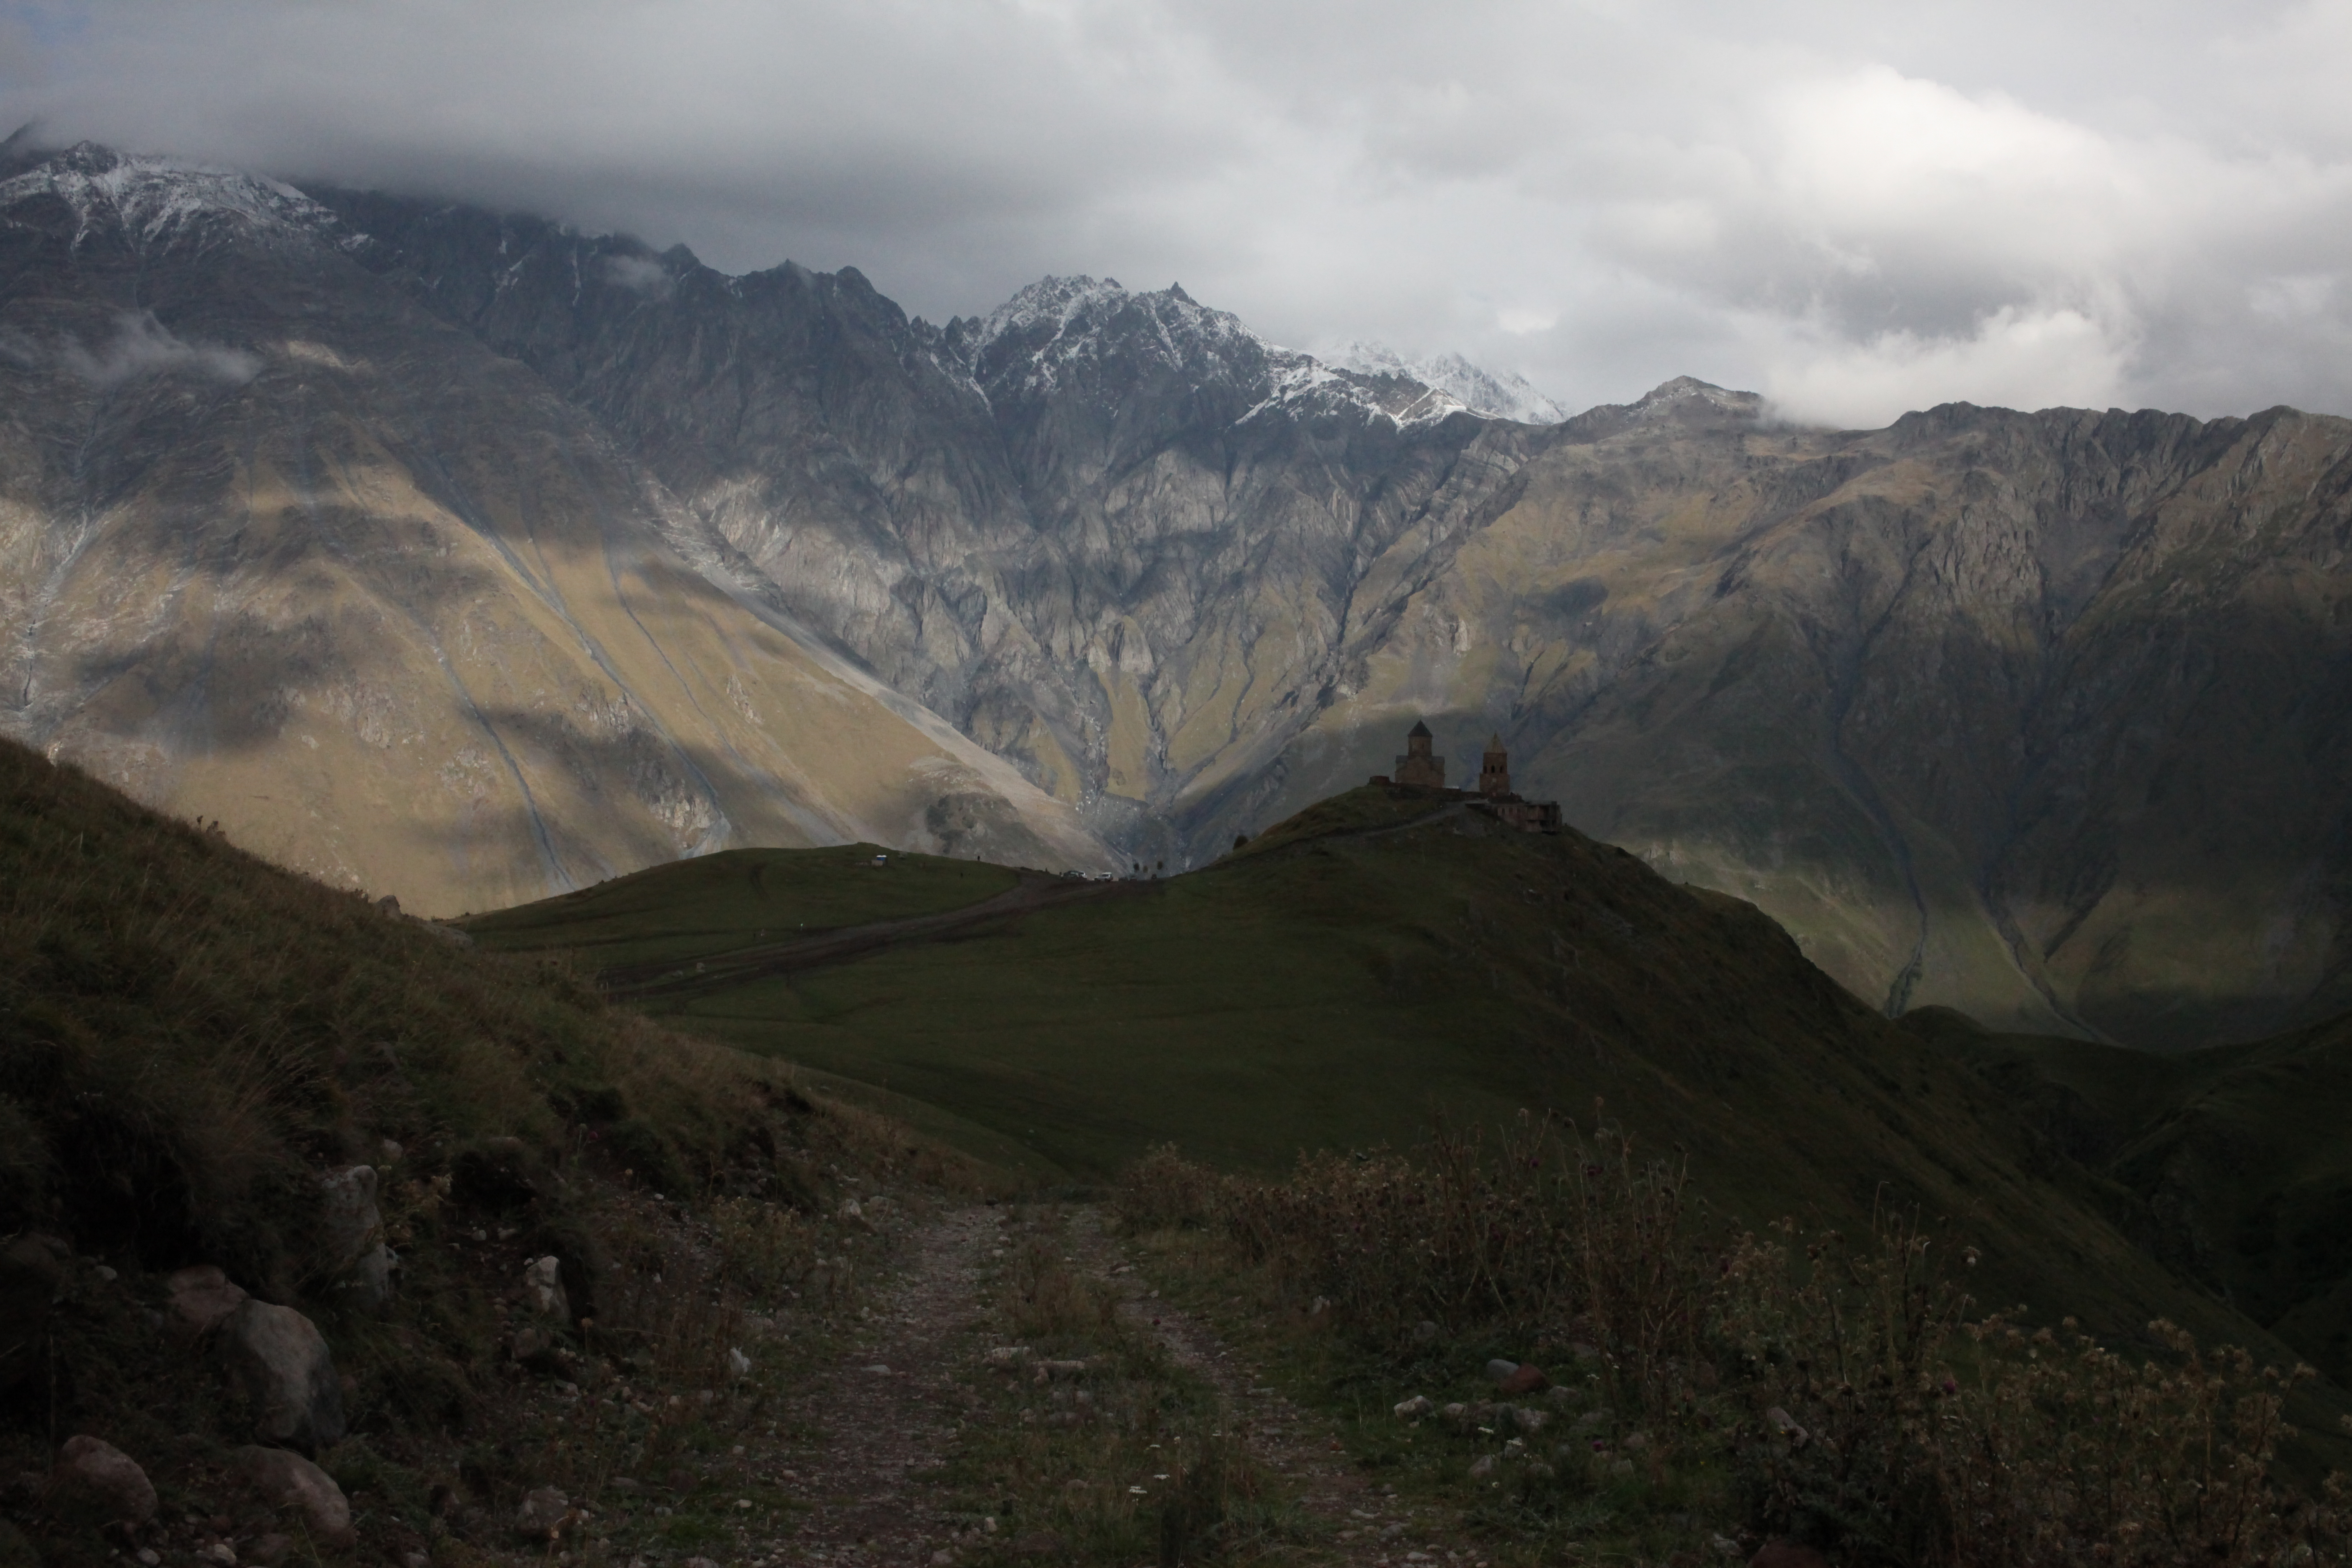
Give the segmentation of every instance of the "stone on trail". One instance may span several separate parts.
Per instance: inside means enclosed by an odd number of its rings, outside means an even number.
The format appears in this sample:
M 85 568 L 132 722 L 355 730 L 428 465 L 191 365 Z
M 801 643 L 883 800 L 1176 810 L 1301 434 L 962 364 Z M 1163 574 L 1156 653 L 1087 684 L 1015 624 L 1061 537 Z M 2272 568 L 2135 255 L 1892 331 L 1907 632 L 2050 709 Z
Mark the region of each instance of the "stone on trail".
M 731 1377 L 740 1379 L 749 1374 L 752 1367 L 750 1358 L 738 1348 L 730 1347 L 728 1352 L 729 1372 Z
M 176 1333 L 187 1338 L 199 1338 L 221 1324 L 248 1298 L 247 1292 L 227 1279 L 223 1271 L 215 1266 L 203 1265 L 178 1269 L 167 1278 L 168 1323 Z
M 347 1498 L 333 1479 L 313 1463 L 287 1450 L 249 1445 L 232 1451 L 228 1458 L 274 1508 L 299 1508 L 314 1538 L 345 1550 L 357 1543 Z
M 222 1323 L 225 1354 L 255 1412 L 257 1434 L 267 1441 L 310 1449 L 340 1440 L 345 1429 L 340 1385 L 329 1347 L 313 1322 L 294 1310 L 247 1298 Z
M 1394 1415 L 1400 1418 L 1413 1421 L 1417 1421 L 1433 1414 L 1437 1407 L 1424 1395 L 1415 1395 L 1396 1405 L 1393 1408 Z
M 1472 1463 L 1469 1468 L 1469 1475 L 1475 1479 L 1484 1479 L 1492 1475 L 1498 1466 L 1498 1457 L 1490 1453 L 1483 1456 Z
M 1491 1381 L 1499 1384 L 1512 1375 L 1518 1370 L 1518 1363 L 1502 1359 L 1495 1359 L 1486 1363 L 1485 1370 L 1486 1376 Z
M 58 1511 L 96 1516 L 106 1521 L 139 1524 L 154 1517 L 159 1498 L 142 1468 L 125 1454 L 96 1436 L 79 1435 L 68 1439 L 41 1490 L 43 1501 Z
M 1434 1342 L 1440 1336 L 1442 1331 L 1438 1324 L 1432 1321 L 1423 1321 L 1417 1323 L 1411 1335 L 1412 1342 L 1423 1345 Z

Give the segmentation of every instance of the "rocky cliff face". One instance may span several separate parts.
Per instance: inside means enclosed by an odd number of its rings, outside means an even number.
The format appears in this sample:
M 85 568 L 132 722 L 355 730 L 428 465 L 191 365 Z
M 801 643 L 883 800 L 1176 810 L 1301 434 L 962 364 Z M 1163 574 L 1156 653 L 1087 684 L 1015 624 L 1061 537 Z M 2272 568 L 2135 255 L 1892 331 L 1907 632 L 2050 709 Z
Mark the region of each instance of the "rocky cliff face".
M 0 186 L 0 726 L 157 804 L 220 820 L 239 841 L 291 865 L 439 913 L 506 903 L 730 843 L 811 843 L 861 837 L 1053 864 L 1108 864 L 1099 842 L 1007 765 L 803 631 L 757 574 L 597 425 L 531 371 L 427 314 L 347 257 L 351 236 L 332 213 L 286 187 L 84 148 L 36 164 Z
M 355 236 L 352 252 L 437 314 L 527 364 L 610 426 L 677 498 L 763 573 L 787 604 L 892 684 L 934 707 L 1141 860 L 1186 859 L 1197 800 L 1265 797 L 1264 770 L 1308 718 L 1349 647 L 1376 637 L 1389 601 L 1361 596 L 1368 576 L 1433 573 L 1544 434 L 1467 415 L 1458 401 L 1397 374 L 1346 373 L 1272 345 L 1176 289 L 1144 294 L 1094 279 L 1045 279 L 990 315 L 937 326 L 906 317 L 853 270 L 822 276 L 795 266 L 726 279 L 693 259 L 541 223 L 363 194 L 320 192 Z
M 1946 406 L 1863 434 L 1774 427 L 1755 397 L 1683 378 L 1631 405 L 1537 426 L 1473 413 L 1518 391 L 1365 351 L 1342 369 L 1273 345 L 1182 292 L 1050 278 L 981 319 L 911 320 L 853 270 L 720 276 L 680 250 L 402 197 L 243 184 L 205 198 L 247 238 L 201 240 L 161 195 L 94 223 L 32 173 L 9 184 L 10 614 L 16 731 L 171 778 L 225 752 L 210 704 L 219 672 L 366 668 L 464 717 L 417 753 L 456 756 L 464 725 L 484 726 L 481 802 L 427 769 L 362 813 L 439 847 L 499 817 L 506 887 L 736 840 L 857 832 L 902 843 L 1106 845 L 1118 859 L 1199 864 L 1243 832 L 1386 766 L 1416 715 L 1456 757 L 1501 731 L 1521 787 L 1679 877 L 1752 898 L 1856 992 L 1891 1008 L 1948 1002 L 1993 1022 L 2162 1045 L 2259 1034 L 2352 1001 L 2352 725 L 2345 489 L 2352 426 L 2279 409 L 2250 420 Z M 748 700 L 755 668 L 803 670 L 906 742 L 876 773 L 823 721 L 775 719 L 798 677 Z M 550 781 L 567 821 L 631 823 L 601 859 L 559 849 L 501 713 L 530 714 Z M 296 679 L 239 723 L 279 738 L 302 701 L 375 711 L 340 672 Z M 349 598 L 384 629 L 291 637 Z M 238 583 L 236 621 L 184 620 L 216 580 Z M 528 659 L 451 606 L 499 602 Z M 322 783 L 286 821 L 352 822 Z
M 1770 430 L 1738 398 L 1672 384 L 1640 406 L 1584 416 L 1519 474 L 1517 498 L 1411 601 L 1392 637 L 1350 677 L 1358 694 L 1317 719 L 1345 775 L 1365 768 L 1404 711 L 1435 711 L 1441 742 L 1501 728 L 1528 792 L 1561 797 L 1570 819 L 1684 878 L 1753 899 L 1798 933 L 1816 961 L 1890 1009 L 1943 1001 L 2005 1026 L 2088 1032 L 2168 1047 L 2244 1034 L 2350 1005 L 2347 827 L 2352 804 L 2351 424 L 2284 411 L 2210 424 L 2168 415 L 1938 408 L 1872 433 Z

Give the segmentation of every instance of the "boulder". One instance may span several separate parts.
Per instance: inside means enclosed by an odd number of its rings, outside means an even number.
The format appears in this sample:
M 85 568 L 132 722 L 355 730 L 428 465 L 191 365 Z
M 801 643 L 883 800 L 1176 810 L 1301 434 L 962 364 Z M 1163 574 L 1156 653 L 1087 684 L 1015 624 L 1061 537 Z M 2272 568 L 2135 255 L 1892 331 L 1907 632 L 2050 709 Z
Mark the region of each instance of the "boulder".
M 345 1550 L 357 1543 L 348 1501 L 337 1482 L 319 1467 L 299 1456 L 279 1448 L 248 1446 L 233 1450 L 229 1459 L 273 1508 L 299 1508 L 315 1540 Z
M 566 1321 L 570 1321 L 570 1305 L 562 1276 L 562 1260 L 552 1254 L 539 1258 L 526 1267 L 526 1282 L 532 1302 L 540 1312 Z
M 383 1223 L 376 1200 L 379 1184 L 378 1173 L 371 1165 L 358 1164 L 327 1173 L 320 1180 L 324 1206 L 331 1268 L 347 1274 L 345 1289 L 351 1300 L 364 1310 L 378 1310 L 388 1301 L 393 1258 L 383 1240 Z
M 36 1365 L 37 1351 L 64 1277 L 63 1243 L 29 1233 L 13 1239 L 0 1253 L 0 1392 L 21 1382 Z
M 573 1521 L 575 1517 L 565 1493 L 554 1487 L 541 1487 L 527 1494 L 515 1517 L 516 1530 L 526 1538 L 536 1541 L 551 1541 Z
M 247 1298 L 220 1324 L 224 1353 L 253 1408 L 257 1436 L 269 1442 L 311 1449 L 339 1440 L 345 1431 L 340 1385 L 328 1345 L 314 1324 L 299 1311 Z
M 204 1265 L 176 1270 L 167 1279 L 168 1306 L 165 1323 L 173 1331 L 187 1338 L 197 1338 L 217 1327 L 248 1298 L 247 1292 L 228 1280 L 218 1267 Z
M 155 1489 L 140 1466 L 118 1449 L 96 1437 L 81 1434 L 68 1439 L 42 1489 L 42 1502 L 59 1511 L 96 1517 L 110 1522 L 140 1524 L 154 1517 L 159 1503 Z

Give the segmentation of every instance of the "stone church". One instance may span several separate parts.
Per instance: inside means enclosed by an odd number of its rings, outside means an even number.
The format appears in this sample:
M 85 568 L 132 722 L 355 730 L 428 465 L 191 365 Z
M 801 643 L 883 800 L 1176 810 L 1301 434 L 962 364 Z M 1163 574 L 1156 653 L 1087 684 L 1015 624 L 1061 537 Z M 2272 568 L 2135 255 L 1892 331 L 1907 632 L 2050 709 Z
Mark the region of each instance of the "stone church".
M 1433 753 L 1433 735 L 1425 723 L 1417 721 L 1407 735 L 1407 752 L 1395 759 L 1393 775 L 1373 775 L 1372 785 L 1441 793 L 1458 799 L 1511 826 L 1530 832 L 1556 831 L 1562 822 L 1557 802 L 1526 802 L 1512 791 L 1507 752 L 1498 733 L 1491 736 L 1484 751 L 1475 792 L 1446 788 L 1444 758 Z

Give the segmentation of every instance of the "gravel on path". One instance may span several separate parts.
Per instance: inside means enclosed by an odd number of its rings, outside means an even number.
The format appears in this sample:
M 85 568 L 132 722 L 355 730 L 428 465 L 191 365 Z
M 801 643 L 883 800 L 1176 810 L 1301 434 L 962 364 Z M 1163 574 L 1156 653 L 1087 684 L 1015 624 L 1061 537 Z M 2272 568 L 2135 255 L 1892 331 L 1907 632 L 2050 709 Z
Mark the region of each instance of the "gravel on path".
M 977 1297 L 983 1258 L 998 1238 L 997 1211 L 973 1205 L 945 1209 L 925 1222 L 910 1240 L 900 1274 L 842 1363 L 817 1378 L 784 1412 L 797 1428 L 821 1434 L 814 1447 L 786 1458 L 787 1482 L 810 1508 L 790 1538 L 783 1562 L 885 1567 L 930 1563 L 935 1554 L 949 1548 L 958 1522 L 941 1510 L 925 1478 L 945 1462 L 969 1400 L 952 1375 L 959 1360 L 970 1361 L 969 1341 L 983 1320 Z

